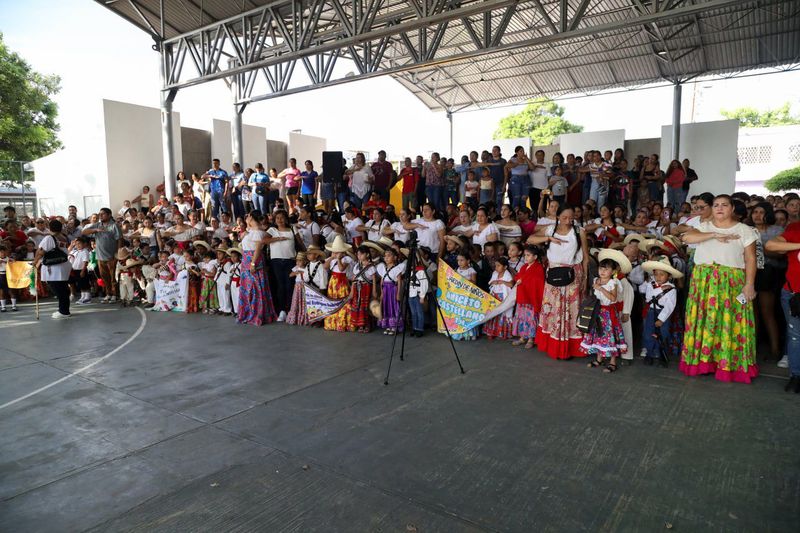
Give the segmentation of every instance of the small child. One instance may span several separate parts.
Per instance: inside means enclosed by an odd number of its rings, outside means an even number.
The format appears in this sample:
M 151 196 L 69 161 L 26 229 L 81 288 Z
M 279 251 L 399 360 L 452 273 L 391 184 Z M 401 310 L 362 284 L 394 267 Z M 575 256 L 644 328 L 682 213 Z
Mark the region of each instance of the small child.
M 6 298 L 10 299 L 12 312 L 18 311 L 17 304 L 17 297 L 18 289 L 10 289 L 7 282 L 7 265 L 12 260 L 6 246 L 0 244 L 0 312 L 6 312 Z
M 404 323 L 400 308 L 400 288 L 405 267 L 403 263 L 399 263 L 399 253 L 393 248 L 387 248 L 384 253 L 384 262 L 377 265 L 374 280 L 374 288 L 376 295 L 380 286 L 381 302 L 381 318 L 378 322 L 378 326 L 384 328 L 384 335 L 392 335 L 403 331 Z
M 477 284 L 478 274 L 471 264 L 470 258 L 465 251 L 460 251 L 457 257 L 458 265 L 456 272 L 462 277 L 473 284 Z M 475 340 L 478 338 L 480 331 L 480 326 L 477 326 L 461 333 L 456 333 L 450 332 L 451 340 Z M 480 246 L 476 247 L 480 250 Z
M 479 204 L 478 200 L 480 192 L 481 185 L 478 180 L 474 170 L 469 170 L 467 173 L 467 180 L 465 183 L 465 199 L 467 204 L 473 209 L 477 210 Z
M 522 243 L 518 241 L 514 241 L 508 245 L 508 270 L 511 272 L 512 276 L 516 276 L 524 264 L 524 260 L 523 256 L 524 252 Z
M 605 258 L 600 261 L 598 269 L 598 276 L 593 282 L 594 293 L 600 302 L 600 309 L 597 324 L 594 329 L 585 334 L 581 343 L 581 348 L 589 355 L 596 358 L 587 365 L 592 368 L 604 365 L 604 359 L 611 359 L 604 369 L 604 373 L 614 373 L 617 369 L 617 358 L 627 350 L 620 319 L 622 288 L 620 283 L 616 276 L 620 269 L 619 264 L 611 258 Z
M 70 287 L 72 291 L 72 297 L 77 298 L 76 304 L 87 304 L 91 302 L 90 281 L 88 271 L 89 258 L 88 239 L 81 236 L 74 240 L 68 249 L 68 254 L 69 260 L 72 265 L 69 281 Z
M 645 362 L 650 366 L 657 358 L 662 366 L 666 366 L 668 354 L 662 352 L 662 346 L 668 350 L 668 345 L 670 338 L 670 327 L 673 313 L 677 303 L 677 289 L 671 282 L 673 278 L 678 279 L 683 277 L 682 273 L 672 266 L 668 257 L 662 256 L 659 260 L 645 262 L 642 266 L 645 271 L 652 275 L 652 282 L 641 284 L 640 291 L 644 292 L 646 313 L 644 322 L 643 347 L 646 351 Z
M 202 253 L 203 261 L 198 265 L 201 272 L 201 286 L 199 303 L 199 307 L 204 314 L 213 314 L 217 312 L 219 308 L 216 283 L 216 275 L 218 268 L 218 263 L 215 257 L 215 252 L 207 249 Z
M 127 248 L 122 248 L 117 253 L 117 260 L 116 275 L 119 288 L 121 302 L 124 308 L 130 305 L 134 295 L 134 278 L 136 274 L 135 268 L 142 263 L 134 259 Z
M 539 249 L 532 245 L 526 245 L 524 249 L 523 258 L 524 263 L 520 268 L 514 279 L 517 290 L 516 307 L 512 324 L 512 335 L 520 337 L 511 344 L 517 346 L 524 344 L 526 349 L 533 349 L 543 299 L 545 275 L 545 271 L 540 259 L 541 255 Z
M 369 307 L 376 270 L 372 263 L 370 248 L 362 245 L 357 250 L 357 261 L 354 265 L 351 272 L 352 279 L 349 302 L 347 306 L 350 313 L 350 330 L 362 333 L 369 333 L 372 323 Z
M 411 337 L 422 337 L 424 333 L 425 321 L 425 312 L 424 307 L 429 290 L 429 284 L 426 271 L 426 267 L 422 262 L 418 262 L 416 265 L 409 281 L 409 292 L 408 294 L 412 325 Z
M 226 265 L 226 269 L 230 277 L 230 289 L 232 306 L 234 315 L 238 315 L 239 303 L 240 279 L 240 273 L 242 254 L 241 249 L 232 246 L 228 251 L 231 261 Z
M 313 287 L 323 294 L 326 294 L 328 283 L 328 272 L 325 266 L 325 252 L 315 245 L 307 246 L 306 257 L 308 261 L 306 268 L 305 282 Z
M 188 276 L 186 303 L 185 313 L 195 313 L 199 312 L 199 301 L 201 285 L 201 272 L 196 262 L 195 256 L 191 249 L 188 248 L 183 251 L 183 265 L 182 269 L 186 271 Z
M 305 294 L 305 283 L 306 267 L 308 262 L 305 252 L 299 252 L 296 256 L 296 265 L 292 269 L 289 275 L 290 278 L 294 278 L 295 282 L 290 309 L 286 319 L 286 323 L 292 325 L 306 325 L 309 323 L 306 311 Z
M 347 298 L 350 294 L 350 284 L 348 276 L 354 262 L 350 254 L 351 246 L 346 244 L 342 236 L 337 235 L 332 244 L 326 245 L 326 249 L 332 254 L 325 263 L 325 267 L 330 273 L 327 291 L 328 299 L 340 299 Z M 324 320 L 324 330 L 346 332 L 350 330 L 350 312 L 344 307 Z
M 215 280 L 216 283 L 219 313 L 225 316 L 230 316 L 232 313 L 232 307 L 230 285 L 230 275 L 227 266 L 230 262 L 228 254 L 228 249 L 226 245 L 222 244 L 216 248 L 217 270 Z
M 504 301 L 511 293 L 514 283 L 512 275 L 508 269 L 508 259 L 505 257 L 499 257 L 495 263 L 495 270 L 489 283 L 490 294 L 500 301 Z M 483 330 L 491 341 L 495 338 L 504 339 L 509 339 L 512 335 L 513 325 L 512 320 L 514 311 L 513 306 L 499 315 L 491 319 L 484 325 Z
M 154 258 L 150 258 L 148 264 L 143 265 L 140 272 L 140 275 L 137 280 L 144 291 L 146 303 L 145 303 L 144 308 L 150 308 L 154 307 L 155 301 L 155 280 L 158 274 L 156 268 L 158 261 Z
M 480 204 L 485 204 L 488 202 L 493 201 L 494 197 L 494 182 L 490 174 L 488 167 L 483 167 L 480 182 Z

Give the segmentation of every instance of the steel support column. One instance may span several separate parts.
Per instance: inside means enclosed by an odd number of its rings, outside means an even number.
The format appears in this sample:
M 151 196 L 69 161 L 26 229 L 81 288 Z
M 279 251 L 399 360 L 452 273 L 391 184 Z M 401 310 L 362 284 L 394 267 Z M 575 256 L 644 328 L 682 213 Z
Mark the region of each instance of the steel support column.
M 243 151 L 243 138 L 242 115 L 246 105 L 242 105 L 236 104 L 240 94 L 239 87 L 240 76 L 233 76 L 231 79 L 231 84 L 230 88 L 233 102 L 233 113 L 231 123 L 231 136 L 232 158 L 232 163 L 239 163 L 243 170 L 246 166 Z
M 173 132 L 173 102 L 178 90 L 161 90 L 161 107 L 162 141 L 164 168 L 165 195 L 171 202 L 175 195 L 175 191 L 177 170 L 175 167 L 175 154 Z M 166 69 L 168 49 L 161 49 L 161 67 L 160 71 L 162 86 L 166 86 Z
M 682 90 L 682 86 L 680 82 L 676 82 L 674 86 L 673 97 L 672 139 L 672 159 L 679 159 L 680 147 L 681 106 Z
M 455 160 L 460 161 L 455 158 L 455 154 L 453 152 L 453 114 L 450 110 L 447 113 L 447 118 L 449 122 L 449 156 Z

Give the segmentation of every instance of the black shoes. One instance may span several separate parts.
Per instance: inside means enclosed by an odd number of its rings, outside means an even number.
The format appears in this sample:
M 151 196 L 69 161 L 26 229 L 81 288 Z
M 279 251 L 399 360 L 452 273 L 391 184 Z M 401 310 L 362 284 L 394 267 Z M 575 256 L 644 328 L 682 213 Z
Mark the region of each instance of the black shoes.
M 788 392 L 793 388 L 795 393 L 800 393 L 800 376 L 791 376 L 784 388 L 785 391 Z

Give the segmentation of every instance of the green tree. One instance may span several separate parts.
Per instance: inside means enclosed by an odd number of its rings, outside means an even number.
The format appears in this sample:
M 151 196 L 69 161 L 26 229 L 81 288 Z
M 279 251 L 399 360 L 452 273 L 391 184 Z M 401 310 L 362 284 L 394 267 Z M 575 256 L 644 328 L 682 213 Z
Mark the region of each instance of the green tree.
M 498 129 L 494 132 L 494 139 L 503 139 L 523 137 L 530 137 L 534 145 L 544 145 L 551 144 L 555 137 L 564 133 L 575 133 L 583 131 L 583 127 L 572 123 L 563 118 L 564 109 L 549 98 L 538 98 L 528 102 L 523 110 L 505 117 L 500 120 Z
M 737 119 L 742 127 L 764 127 L 800 124 L 800 117 L 792 115 L 790 102 L 786 102 L 780 107 L 773 109 L 769 109 L 762 111 L 749 107 L 742 107 L 731 110 L 722 109 L 720 112 L 723 116 L 729 119 Z
M 29 161 L 49 154 L 62 147 L 57 135 L 59 128 L 57 121 L 58 107 L 51 99 L 60 89 L 60 80 L 58 76 L 41 74 L 33 70 L 27 62 L 16 53 L 8 49 L 0 32 L 0 160 L 14 160 Z M 0 163 L 0 180 L 11 182 L 20 182 L 19 165 Z
M 765 182 L 765 188 L 771 192 L 791 191 L 800 189 L 800 166 L 789 169 L 783 170 Z

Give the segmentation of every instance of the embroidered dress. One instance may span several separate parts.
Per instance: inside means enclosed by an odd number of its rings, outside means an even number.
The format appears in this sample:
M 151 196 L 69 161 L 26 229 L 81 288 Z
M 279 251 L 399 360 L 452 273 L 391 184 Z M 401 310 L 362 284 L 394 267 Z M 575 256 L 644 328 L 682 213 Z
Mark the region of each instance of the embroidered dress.
M 340 299 L 348 297 L 350 293 L 350 287 L 345 273 L 332 271 L 329 279 L 327 296 L 331 299 Z M 350 312 L 348 306 L 346 305 L 336 313 L 324 319 L 324 330 L 345 332 L 350 330 Z
M 585 334 L 581 343 L 581 349 L 588 355 L 595 356 L 599 355 L 604 358 L 617 357 L 628 351 L 620 318 L 623 306 L 622 297 L 622 286 L 618 279 L 612 278 L 602 287 L 609 291 L 616 289 L 616 297 L 613 302 L 599 289 L 594 290 L 595 295 L 601 302 L 597 328 Z
M 513 307 L 512 308 L 489 320 L 483 326 L 483 333 L 492 338 L 507 339 L 512 336 L 512 319 L 514 312 Z M 512 288 L 502 283 L 497 285 L 490 285 L 490 294 L 498 300 L 502 302 L 510 295 Z M 501 276 L 494 272 L 490 282 L 499 280 L 501 281 L 512 282 L 513 278 L 510 272 L 507 269 Z
M 530 265 L 523 263 L 519 267 L 519 272 L 514 278 L 521 283 L 517 286 L 517 300 L 516 307 L 512 321 L 512 335 L 527 339 L 535 338 L 541 311 L 545 277 L 544 268 L 540 262 L 536 261 Z
M 745 271 L 742 269 L 712 264 L 697 264 L 693 269 L 691 287 L 686 306 L 686 325 L 679 369 L 688 376 L 714 373 L 717 380 L 748 383 L 759 374 L 756 358 L 756 340 L 753 305 L 751 301 L 743 306 L 736 299 L 745 284 Z
M 200 294 L 199 309 L 204 310 L 215 310 L 219 309 L 219 303 L 215 278 L 210 278 L 203 276 Z
M 584 272 L 581 264 L 567 265 L 551 264 L 550 267 L 561 266 L 571 266 L 575 272 L 575 280 L 569 285 L 561 288 L 545 283 L 543 301 L 539 324 L 536 335 L 537 347 L 551 358 L 558 359 L 568 359 L 572 357 L 581 357 L 585 355 L 580 348 L 583 336 L 577 327 L 577 320 L 580 312 L 581 292 L 584 281 Z
M 301 273 L 295 277 L 295 282 L 290 309 L 286 318 L 286 323 L 292 325 L 307 325 L 309 322 L 306 309 L 305 296 L 305 286 L 302 275 L 305 269 L 301 267 L 294 267 L 292 271 Z
M 268 283 L 265 274 L 263 256 L 259 258 L 256 272 L 249 271 L 254 255 L 254 250 L 244 250 L 240 269 L 239 292 L 239 301 L 237 322 L 256 325 L 272 322 L 275 318 L 275 314 Z
M 381 311 L 382 317 L 378 322 L 379 327 L 389 330 L 403 331 L 403 317 L 401 316 L 400 305 L 398 298 L 398 280 L 404 269 L 404 265 L 398 265 L 388 270 L 384 264 L 380 264 L 377 268 L 377 272 L 381 283 Z
M 187 286 L 186 308 L 185 313 L 195 313 L 199 312 L 199 301 L 201 289 L 201 281 L 200 276 L 187 268 L 194 265 L 185 264 L 186 270 L 188 271 Z
M 372 325 L 372 318 L 369 308 L 372 292 L 372 281 L 375 271 L 373 266 L 364 267 L 358 263 L 353 270 L 353 289 L 352 296 L 346 308 L 350 314 L 349 322 L 351 331 L 355 331 L 359 330 L 365 332 L 370 330 Z

